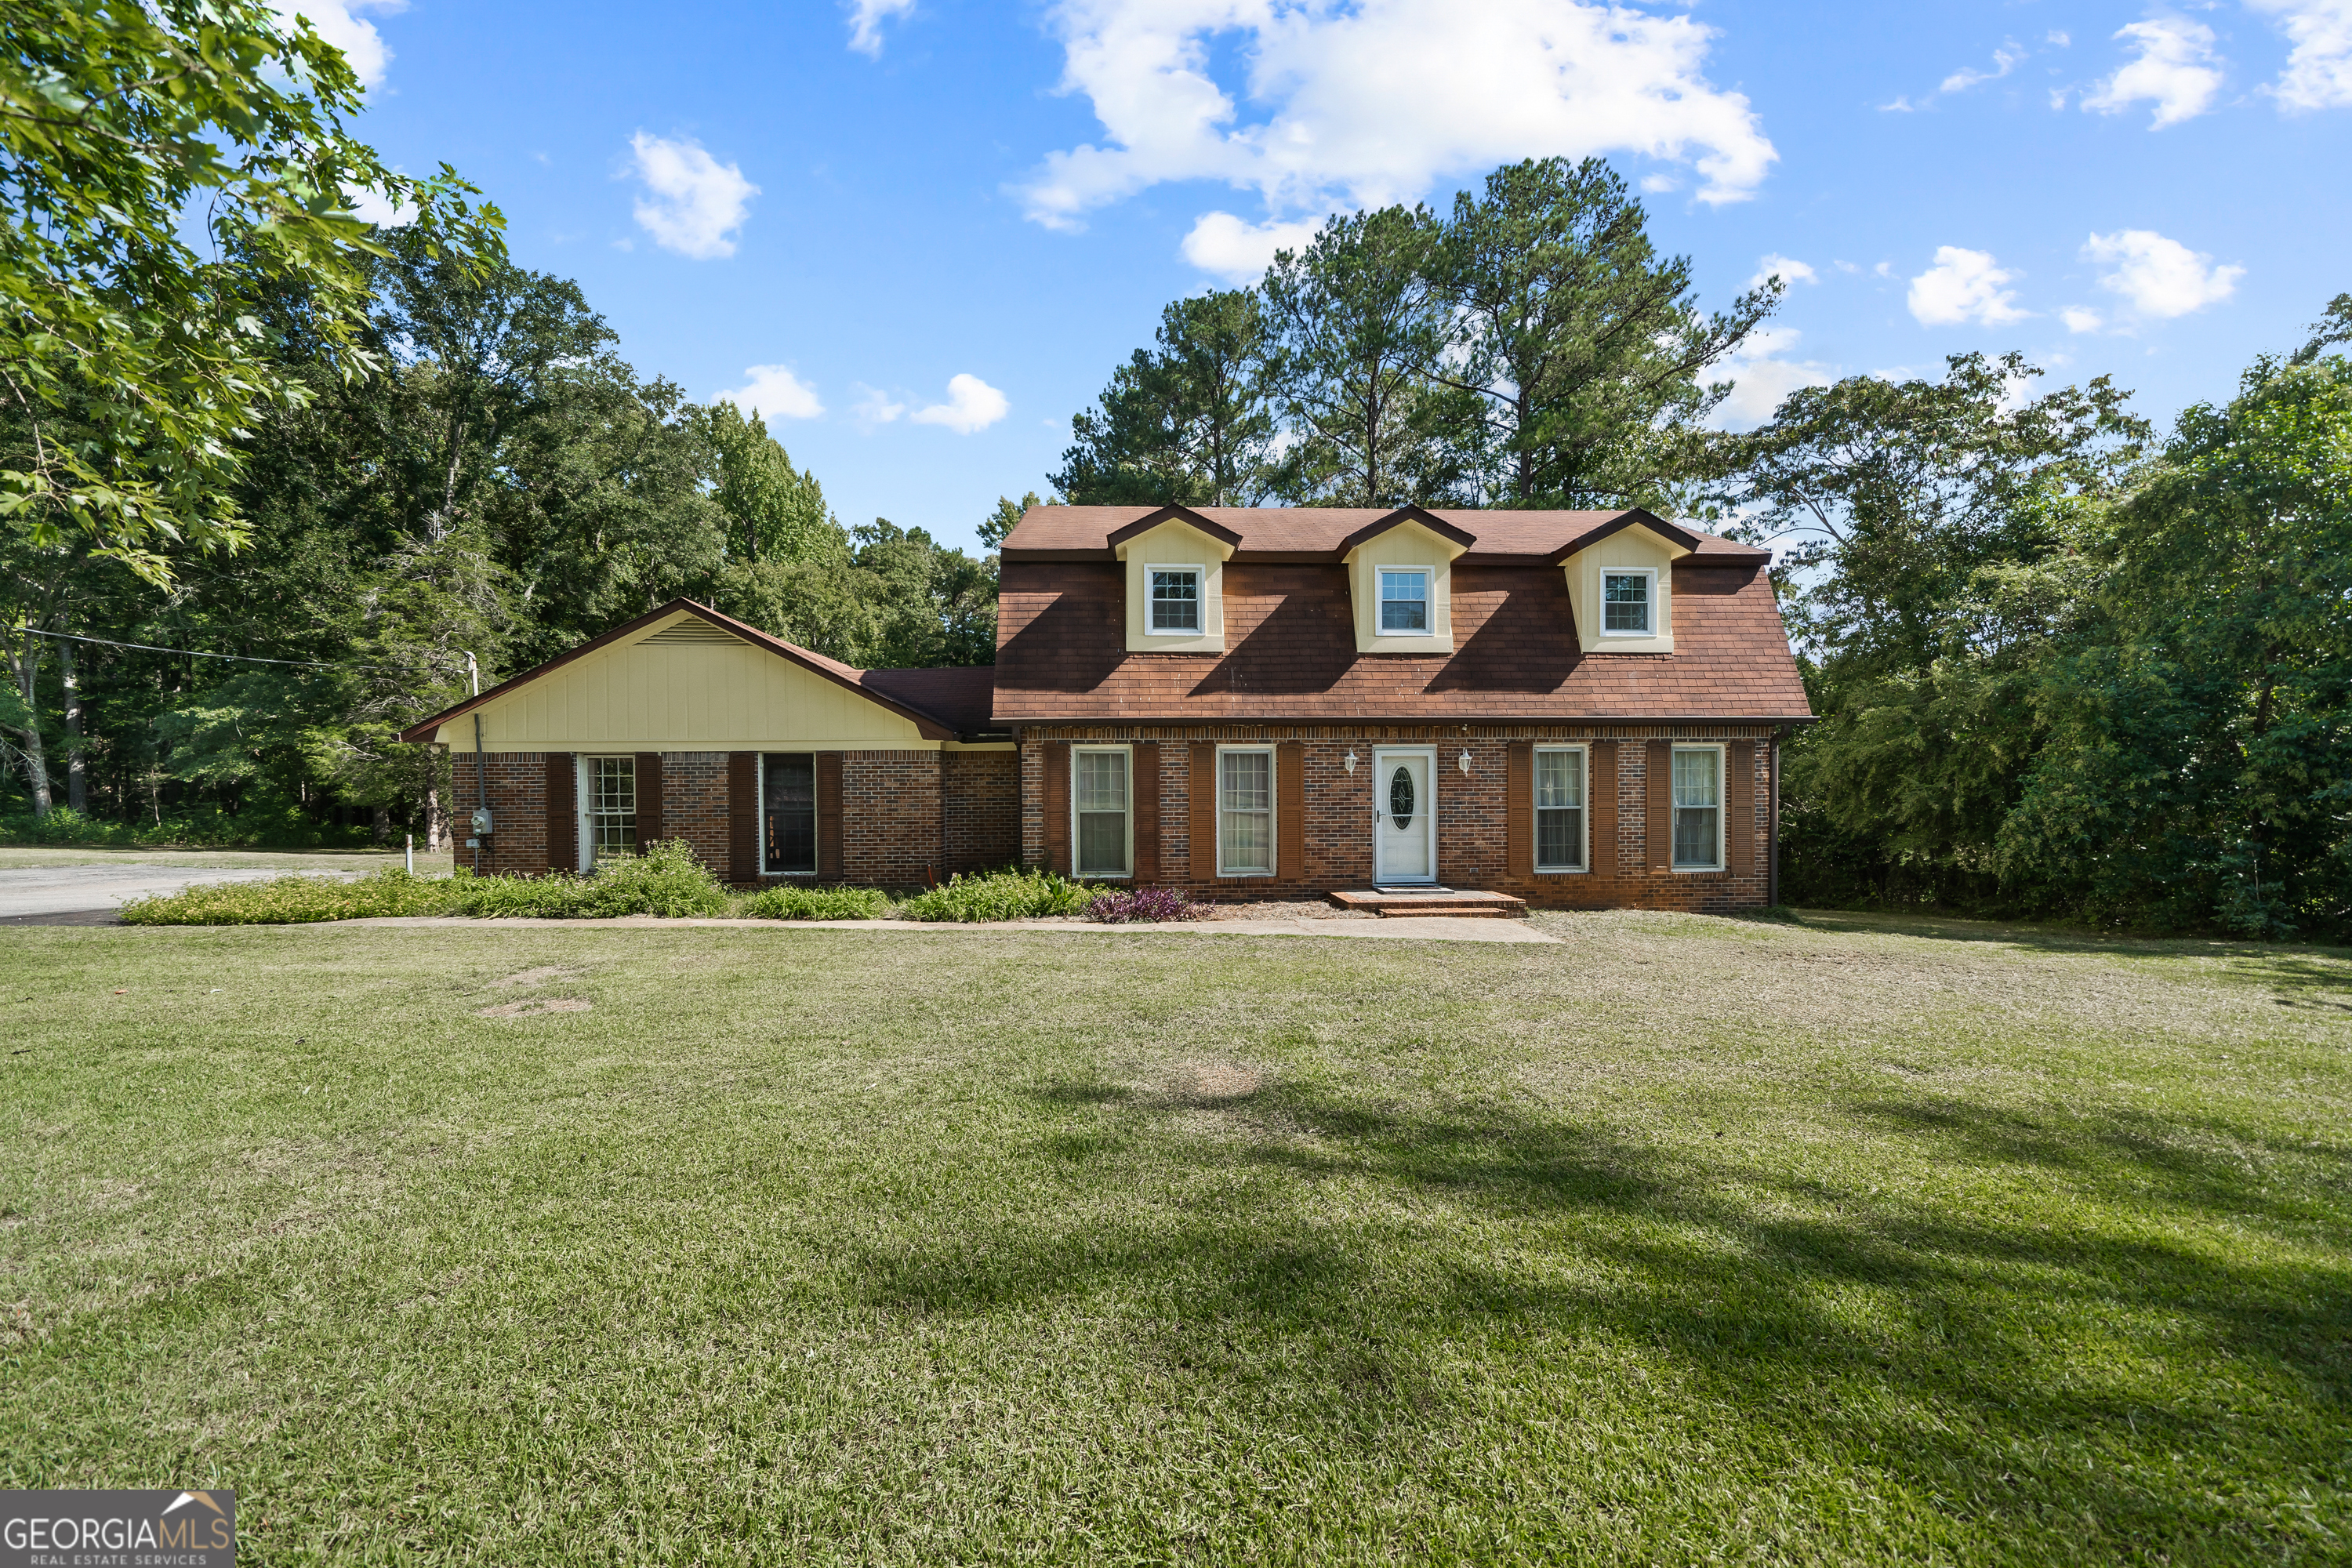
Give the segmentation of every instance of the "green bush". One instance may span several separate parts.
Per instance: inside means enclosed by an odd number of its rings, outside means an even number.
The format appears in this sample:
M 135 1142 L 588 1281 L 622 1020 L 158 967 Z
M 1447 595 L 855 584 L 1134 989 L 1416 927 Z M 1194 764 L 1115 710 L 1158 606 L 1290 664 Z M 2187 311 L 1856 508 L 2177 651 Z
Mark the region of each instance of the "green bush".
M 721 916 L 728 912 L 730 898 L 682 839 L 649 844 L 639 857 L 606 863 L 583 878 L 562 874 L 535 878 L 451 878 L 450 884 L 459 889 L 453 912 L 486 918 L 589 919 L 644 914 L 673 918 Z
M 320 877 L 288 876 L 263 882 L 216 884 L 126 903 L 121 916 L 128 924 L 197 924 L 293 923 L 393 916 L 457 915 L 492 918 L 590 919 L 640 914 L 673 917 L 726 915 L 730 898 L 682 840 L 654 844 L 639 858 L 610 863 L 587 876 L 477 877 L 462 870 L 448 879 L 421 879 L 394 868 L 349 882 Z
M 1083 885 L 1044 870 L 1005 871 L 968 878 L 959 874 L 946 882 L 898 905 L 898 916 L 908 920 L 968 923 L 1076 914 L 1087 909 L 1090 890 Z
M 750 918 L 783 921 L 841 920 L 870 920 L 882 918 L 888 909 L 888 899 L 877 889 L 847 888 L 818 889 L 783 884 L 762 891 L 747 900 L 739 912 Z
M 294 875 L 260 881 L 198 885 L 178 893 L 131 900 L 122 906 L 120 916 L 125 923 L 163 925 L 279 924 L 396 916 L 438 915 L 452 912 L 454 879 L 418 878 L 395 867 L 351 881 L 326 877 Z
M 45 846 L 219 847 L 260 847 L 299 848 L 331 847 L 364 848 L 372 843 L 369 828 L 317 825 L 300 806 L 263 805 L 233 816 L 213 810 L 162 821 L 109 822 L 58 806 L 43 818 L 27 814 L 0 817 L 0 843 Z

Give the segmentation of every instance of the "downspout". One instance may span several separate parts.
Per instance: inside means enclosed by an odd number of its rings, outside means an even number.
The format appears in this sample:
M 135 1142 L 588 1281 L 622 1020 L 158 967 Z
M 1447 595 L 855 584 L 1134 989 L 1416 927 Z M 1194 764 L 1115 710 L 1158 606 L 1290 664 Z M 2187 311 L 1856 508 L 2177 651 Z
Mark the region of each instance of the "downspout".
M 478 806 L 485 813 L 488 807 L 486 772 L 481 716 L 478 711 L 474 716 L 478 783 Z M 481 868 L 481 846 L 478 815 L 477 831 L 474 836 L 474 870 L 478 877 Z

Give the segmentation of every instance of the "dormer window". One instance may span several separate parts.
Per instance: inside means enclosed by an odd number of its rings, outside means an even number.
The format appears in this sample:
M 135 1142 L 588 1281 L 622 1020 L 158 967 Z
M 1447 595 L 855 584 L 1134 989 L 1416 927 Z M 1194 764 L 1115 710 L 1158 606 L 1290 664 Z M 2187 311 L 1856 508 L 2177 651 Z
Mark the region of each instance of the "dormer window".
M 1147 567 L 1150 595 L 1149 628 L 1153 635 L 1198 635 L 1202 630 L 1202 568 L 1195 566 L 1166 567 Z
M 1603 575 L 1603 636 L 1648 637 L 1655 635 L 1653 612 L 1656 572 L 1646 570 L 1604 572 Z
M 1381 636 L 1426 636 L 1430 631 L 1430 572 L 1425 569 L 1383 568 L 1380 572 L 1381 591 L 1380 625 Z

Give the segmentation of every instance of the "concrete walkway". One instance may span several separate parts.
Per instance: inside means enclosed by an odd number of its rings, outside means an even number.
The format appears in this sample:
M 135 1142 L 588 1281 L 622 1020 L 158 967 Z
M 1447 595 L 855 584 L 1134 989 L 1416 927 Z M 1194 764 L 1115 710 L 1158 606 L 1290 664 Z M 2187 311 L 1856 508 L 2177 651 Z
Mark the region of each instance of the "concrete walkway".
M 181 891 L 192 886 L 270 880 L 288 873 L 280 868 L 234 868 L 116 862 L 0 869 L 0 923 L 96 923 L 112 920 L 121 903 L 131 899 Z M 352 872 L 327 869 L 312 874 L 350 878 Z
M 398 917 L 317 923 L 300 929 L 318 931 L 344 927 L 420 927 L 560 928 L 580 930 L 703 928 L 748 932 L 777 932 L 816 929 L 860 931 L 917 931 L 941 934 L 977 934 L 1024 931 L 1105 936 L 1295 936 L 1515 943 L 1558 943 L 1559 939 L 1512 920 L 1410 917 L 1374 920 L 1241 920 L 1113 925 L 1075 921 L 1033 920 L 977 923 L 886 921 L 783 921 L 751 920 L 681 919 L 634 916 L 609 920 L 475 919 L 459 917 Z

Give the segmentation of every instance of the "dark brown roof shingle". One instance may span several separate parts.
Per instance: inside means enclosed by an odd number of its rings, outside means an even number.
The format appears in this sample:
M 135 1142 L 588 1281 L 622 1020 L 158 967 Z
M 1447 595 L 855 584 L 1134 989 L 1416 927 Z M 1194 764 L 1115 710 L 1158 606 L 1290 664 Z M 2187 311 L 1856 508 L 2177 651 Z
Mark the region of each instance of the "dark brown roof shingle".
M 1451 591 L 1454 651 L 1425 656 L 1358 654 L 1343 568 L 1325 563 L 1231 563 L 1224 569 L 1225 651 L 1221 655 L 1126 652 L 1122 568 L 1108 560 L 1005 561 L 1002 578 L 994 717 L 999 723 L 1103 721 L 1807 719 L 1811 715 L 1769 580 L 1757 559 L 1687 557 L 1673 570 L 1675 654 L 1583 654 L 1562 572 L 1536 564 L 1454 565 Z M 1130 515 L 1133 509 L 1060 509 Z

